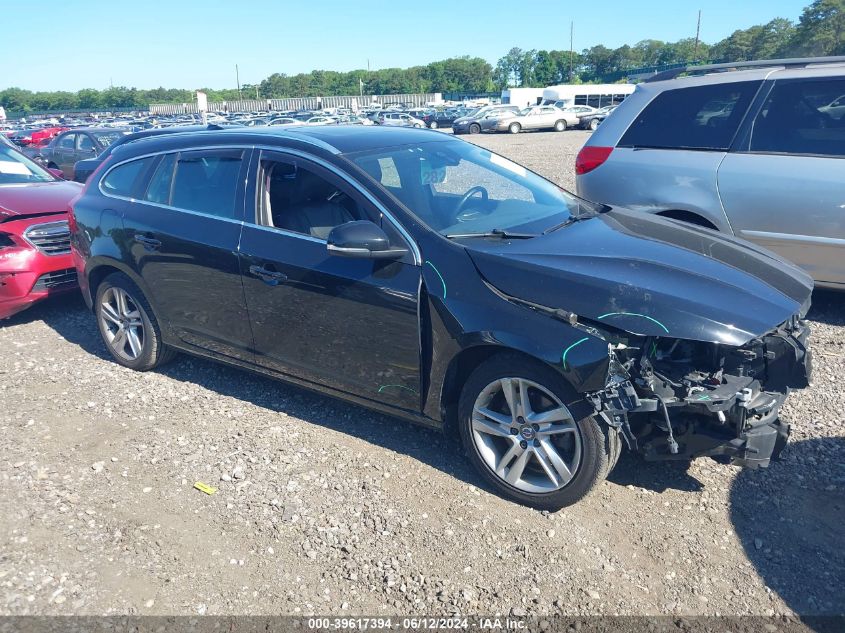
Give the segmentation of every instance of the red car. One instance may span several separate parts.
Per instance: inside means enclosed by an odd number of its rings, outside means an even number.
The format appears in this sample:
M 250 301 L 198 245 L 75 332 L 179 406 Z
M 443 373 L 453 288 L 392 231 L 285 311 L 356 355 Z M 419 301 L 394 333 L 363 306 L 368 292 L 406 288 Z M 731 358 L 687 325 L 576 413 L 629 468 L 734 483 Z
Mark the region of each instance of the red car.
M 82 184 L 61 180 L 42 168 L 18 151 L 0 144 L 0 319 L 5 319 L 47 296 L 77 289 L 76 275 L 70 253 L 70 237 L 68 225 L 68 210 L 70 201 L 82 191 Z

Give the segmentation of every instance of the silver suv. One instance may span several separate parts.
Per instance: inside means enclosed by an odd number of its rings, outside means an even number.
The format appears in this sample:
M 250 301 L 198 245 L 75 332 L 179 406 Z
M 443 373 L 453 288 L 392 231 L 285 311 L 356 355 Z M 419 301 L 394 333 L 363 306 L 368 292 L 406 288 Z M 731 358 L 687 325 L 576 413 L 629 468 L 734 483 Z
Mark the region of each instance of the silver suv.
M 578 195 L 591 200 L 650 212 L 728 232 L 768 248 L 806 269 L 820 286 L 845 289 L 845 108 L 845 57 L 794 60 L 778 60 L 693 67 L 664 72 L 641 84 L 598 129 L 578 154 L 576 167 Z M 693 76 L 673 78 L 684 72 Z

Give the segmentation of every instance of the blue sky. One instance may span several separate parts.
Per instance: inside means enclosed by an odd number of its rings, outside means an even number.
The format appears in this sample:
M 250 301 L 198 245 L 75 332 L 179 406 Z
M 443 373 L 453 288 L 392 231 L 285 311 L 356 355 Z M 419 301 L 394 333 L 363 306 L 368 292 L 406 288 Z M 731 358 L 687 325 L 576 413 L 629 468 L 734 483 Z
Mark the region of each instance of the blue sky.
M 109 83 L 136 87 L 217 88 L 235 87 L 235 63 L 239 65 L 241 83 L 256 83 L 275 71 L 291 74 L 318 69 L 345 71 L 365 67 L 369 58 L 371 68 L 404 67 L 460 55 L 479 56 L 493 63 L 513 46 L 529 49 L 568 49 L 570 20 L 575 20 L 575 50 L 601 43 L 613 47 L 650 38 L 671 41 L 694 35 L 698 8 L 702 9 L 702 40 L 712 44 L 733 32 L 780 16 L 796 20 L 809 0 L 599 0 L 592 2 L 553 0 L 479 0 L 414 2 L 407 0 L 319 0 L 307 1 L 257 0 L 145 0 L 129 3 L 106 0 L 42 0 L 37 3 L 15 0 L 0 0 L 0 89 L 13 86 L 34 90 L 71 90 L 108 87 Z

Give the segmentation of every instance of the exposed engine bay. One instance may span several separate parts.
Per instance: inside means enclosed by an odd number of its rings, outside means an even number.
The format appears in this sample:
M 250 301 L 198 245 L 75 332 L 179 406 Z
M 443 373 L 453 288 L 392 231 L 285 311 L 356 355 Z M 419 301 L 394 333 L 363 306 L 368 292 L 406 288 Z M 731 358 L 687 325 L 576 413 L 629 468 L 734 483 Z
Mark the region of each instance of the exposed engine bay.
M 713 343 L 658 337 L 640 337 L 618 330 L 592 327 L 581 322 L 581 326 L 608 341 L 611 360 L 605 389 L 587 395 L 598 413 L 612 426 L 618 428 L 631 450 L 639 451 L 647 459 L 688 459 L 701 456 L 710 456 L 724 462 L 749 467 L 767 466 L 785 446 L 790 426 L 779 418 L 779 411 L 789 391 L 809 386 L 812 365 L 807 343 L 810 328 L 796 315 L 773 330 L 739 347 Z

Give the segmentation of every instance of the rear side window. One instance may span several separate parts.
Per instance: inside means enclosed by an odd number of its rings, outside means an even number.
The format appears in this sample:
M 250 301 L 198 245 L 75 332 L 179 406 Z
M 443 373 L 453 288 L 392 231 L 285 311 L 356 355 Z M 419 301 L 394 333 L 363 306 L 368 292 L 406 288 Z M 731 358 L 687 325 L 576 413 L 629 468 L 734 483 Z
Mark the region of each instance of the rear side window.
M 163 157 L 151 179 L 146 192 L 144 199 L 151 202 L 161 204 L 168 205 L 170 201 L 171 186 L 177 154 L 168 154 Z
M 182 209 L 200 212 L 223 218 L 235 218 L 235 201 L 237 197 L 238 185 L 243 156 L 242 150 L 206 150 L 178 154 L 172 187 L 171 206 Z
M 753 152 L 761 152 L 826 156 L 845 156 L 845 80 L 824 79 L 818 80 L 783 81 L 776 83 L 754 122 L 749 149 Z
M 640 147 L 668 149 L 728 150 L 749 105 L 762 82 L 757 81 L 718 84 L 668 90 L 659 95 L 641 111 L 618 143 L 618 147 Z
M 131 161 L 118 166 L 109 171 L 101 182 L 101 187 L 104 193 L 121 196 L 130 197 L 134 194 L 135 189 L 140 180 L 153 160 L 152 156 L 142 159 Z

